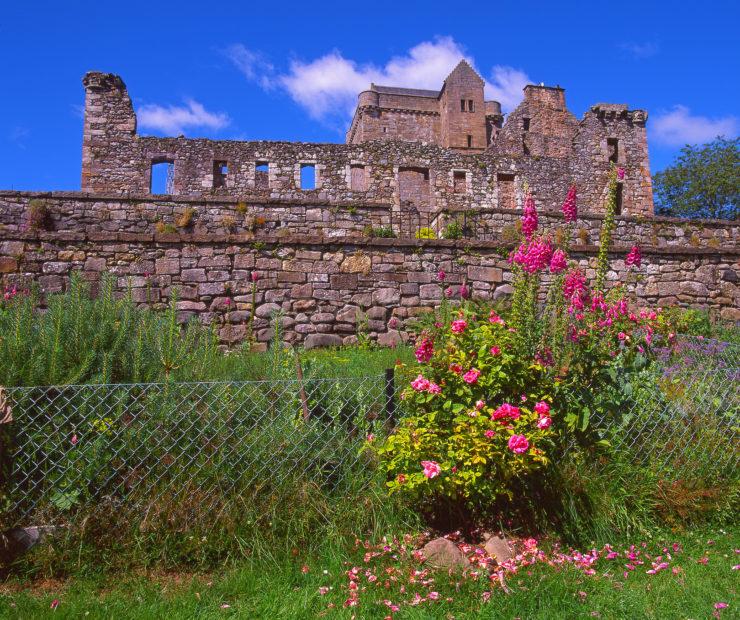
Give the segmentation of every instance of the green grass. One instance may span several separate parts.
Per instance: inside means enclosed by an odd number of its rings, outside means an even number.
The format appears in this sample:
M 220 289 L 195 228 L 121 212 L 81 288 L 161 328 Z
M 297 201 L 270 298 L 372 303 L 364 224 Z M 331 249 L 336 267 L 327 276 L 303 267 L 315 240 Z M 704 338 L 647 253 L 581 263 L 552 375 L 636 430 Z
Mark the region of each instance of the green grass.
M 373 559 L 366 565 L 362 557 L 365 550 L 344 550 L 327 543 L 321 552 L 307 557 L 300 554 L 270 563 L 243 564 L 223 572 L 202 575 L 182 574 L 157 574 L 30 584 L 15 581 L 0 587 L 0 616 L 10 618 L 262 618 L 277 619 L 318 618 L 383 618 L 392 614 L 382 601 L 389 599 L 396 603 L 410 600 L 415 592 L 438 591 L 441 599 L 414 607 L 403 605 L 393 618 L 632 618 L 711 618 L 716 601 L 731 604 L 719 615 L 729 618 L 735 614 L 738 574 L 731 567 L 739 562 L 740 531 L 725 532 L 714 529 L 675 536 L 671 534 L 652 537 L 645 552 L 659 555 L 664 545 L 679 542 L 683 549 L 673 555 L 670 568 L 652 576 L 645 573 L 649 563 L 623 578 L 623 560 L 599 559 L 592 577 L 573 567 L 557 568 L 541 563 L 507 578 L 510 594 L 489 586 L 488 579 L 475 580 L 440 572 L 431 575 L 435 582 L 427 588 L 407 583 L 410 569 L 418 567 L 410 560 Z M 352 566 L 360 566 L 360 604 L 352 610 L 341 606 L 348 595 L 346 571 Z M 407 592 L 401 596 L 398 591 L 400 581 L 385 589 L 383 568 L 401 567 Z M 363 574 L 368 565 L 381 576 L 374 586 Z M 493 589 L 489 602 L 483 603 L 482 592 Z M 321 586 L 333 588 L 325 595 L 318 594 Z M 706 565 L 696 562 L 704 554 L 709 558 Z M 54 599 L 60 602 L 55 611 L 50 608 Z M 626 545 L 613 544 L 616 550 L 626 549 Z M 678 575 L 672 572 L 672 567 L 679 567 Z M 640 545 L 639 539 L 628 542 Z

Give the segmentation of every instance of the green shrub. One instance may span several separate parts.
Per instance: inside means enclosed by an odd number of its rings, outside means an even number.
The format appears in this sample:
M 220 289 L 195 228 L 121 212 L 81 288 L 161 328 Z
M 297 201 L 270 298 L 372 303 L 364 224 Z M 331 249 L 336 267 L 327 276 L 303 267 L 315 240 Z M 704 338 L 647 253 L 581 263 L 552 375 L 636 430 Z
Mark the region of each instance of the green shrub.
M 435 231 L 431 228 L 427 227 L 422 227 L 416 232 L 415 237 L 417 239 L 436 239 L 436 235 Z
M 442 235 L 442 239 L 450 239 L 454 240 L 458 239 L 462 239 L 464 233 L 462 224 L 456 219 L 454 219 L 447 224 L 443 230 Z
M 390 479 L 388 486 L 392 492 L 399 491 L 433 503 L 438 495 L 480 508 L 502 495 L 511 496 L 510 479 L 534 471 L 547 463 L 553 436 L 549 406 L 552 396 L 544 379 L 544 367 L 535 365 L 517 355 L 511 346 L 512 336 L 504 322 L 493 313 L 481 320 L 473 313 L 463 310 L 451 324 L 446 338 L 438 335 L 434 344 L 429 337 L 422 340 L 416 354 L 422 365 L 418 376 L 403 393 L 404 404 L 410 411 L 399 427 L 378 450 Z

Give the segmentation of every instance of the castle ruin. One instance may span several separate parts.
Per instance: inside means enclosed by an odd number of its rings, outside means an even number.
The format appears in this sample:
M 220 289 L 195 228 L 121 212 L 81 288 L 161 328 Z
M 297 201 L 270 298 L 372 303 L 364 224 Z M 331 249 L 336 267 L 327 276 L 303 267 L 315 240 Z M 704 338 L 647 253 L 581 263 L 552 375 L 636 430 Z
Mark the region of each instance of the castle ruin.
M 484 81 L 463 59 L 436 91 L 374 85 L 362 92 L 344 145 L 145 137 L 137 134 L 135 113 L 123 81 L 116 75 L 91 72 L 83 80 L 86 92 L 82 169 L 82 191 L 109 194 L 145 194 L 151 191 L 152 167 L 166 162 L 171 168 L 170 194 L 184 196 L 268 196 L 274 200 L 311 196 L 325 202 L 354 200 L 392 204 L 397 212 L 407 207 L 431 214 L 450 209 L 518 208 L 523 204 L 522 185 L 525 180 L 541 208 L 558 209 L 570 183 L 578 184 L 582 207 L 593 212 L 601 211 L 608 170 L 613 163 L 627 171 L 619 192 L 619 214 L 652 216 L 653 206 L 645 125 L 648 114 L 621 104 L 595 104 L 579 122 L 566 106 L 563 88 L 529 85 L 519 106 L 504 120 L 499 102 L 484 100 Z M 306 168 L 313 178 L 305 187 Z
M 704 307 L 728 320 L 740 320 L 740 226 L 737 222 L 681 220 L 654 216 L 644 113 L 621 104 L 596 104 L 579 120 L 567 109 L 563 88 L 529 84 L 518 107 L 505 117 L 497 101 L 485 101 L 483 80 L 462 60 L 437 91 L 370 84 L 361 94 L 344 144 L 164 138 L 139 135 L 132 102 L 120 76 L 92 71 L 84 77 L 85 100 L 81 192 L 32 192 L 0 190 L 0 285 L 26 287 L 35 282 L 45 294 L 64 290 L 75 271 L 95 285 L 104 271 L 115 275 L 120 293 L 128 292 L 136 302 L 163 308 L 176 292 L 179 317 L 216 325 L 223 341 L 234 344 L 247 337 L 250 320 L 259 344 L 272 339 L 278 310 L 285 340 L 308 347 L 354 343 L 360 329 L 383 345 L 407 341 L 414 318 L 433 309 L 448 292 L 457 295 L 463 283 L 477 300 L 503 299 L 511 293 L 512 272 L 506 256 L 517 239 L 525 186 L 534 194 L 543 228 L 556 231 L 563 223 L 560 207 L 572 182 L 578 186 L 579 217 L 574 229 L 570 257 L 592 276 L 610 167 L 623 167 L 608 281 L 626 283 L 641 303 Z M 642 247 L 643 263 L 638 276 L 628 270 L 623 258 L 633 243 Z M 166 170 L 166 182 L 161 189 L 153 185 L 153 171 Z M 440 269 L 448 273 L 443 287 L 435 276 Z

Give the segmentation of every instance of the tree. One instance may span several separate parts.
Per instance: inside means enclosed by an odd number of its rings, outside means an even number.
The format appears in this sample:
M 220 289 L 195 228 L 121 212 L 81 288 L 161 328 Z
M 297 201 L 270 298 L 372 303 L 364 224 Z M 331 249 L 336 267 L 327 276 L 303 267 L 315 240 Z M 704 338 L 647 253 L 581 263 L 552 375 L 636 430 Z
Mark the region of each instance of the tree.
M 740 154 L 738 149 L 740 138 L 728 139 L 719 136 L 713 141 L 704 145 L 686 146 L 682 149 L 674 165 L 654 175 L 654 184 L 656 205 L 660 214 L 692 218 L 708 218 L 737 219 L 740 215 Z

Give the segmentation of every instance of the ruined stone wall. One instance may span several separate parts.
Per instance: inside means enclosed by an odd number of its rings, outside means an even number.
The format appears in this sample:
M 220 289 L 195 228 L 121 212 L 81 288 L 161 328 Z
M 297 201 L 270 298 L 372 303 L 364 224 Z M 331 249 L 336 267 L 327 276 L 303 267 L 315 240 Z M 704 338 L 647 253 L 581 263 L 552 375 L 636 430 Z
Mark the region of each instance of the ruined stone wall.
M 239 235 L 243 240 L 274 236 L 305 235 L 341 238 L 368 237 L 371 228 L 389 228 L 398 236 L 414 237 L 420 226 L 431 226 L 439 238 L 449 221 L 456 220 L 465 226 L 465 238 L 509 244 L 517 239 L 521 212 L 498 208 L 469 208 L 465 204 L 447 209 L 438 217 L 424 216 L 416 220 L 417 227 L 401 227 L 408 222 L 389 204 L 349 201 L 345 203 L 328 203 L 305 198 L 292 200 L 259 199 L 241 202 L 229 197 L 182 197 L 154 198 L 146 194 L 125 197 L 86 194 L 78 192 L 34 192 L 0 191 L 0 235 L 31 234 L 32 209 L 42 208 L 46 216 L 42 231 L 61 235 L 111 233 L 146 235 L 152 241 L 156 235 L 194 235 L 207 241 L 214 235 Z M 740 223 L 720 220 L 687 220 L 663 217 L 647 218 L 622 216 L 616 218 L 615 241 L 627 247 L 635 244 L 646 247 L 738 251 L 740 247 Z M 592 245 L 597 243 L 603 215 L 580 211 L 577 223 L 567 227 L 559 210 L 549 211 L 541 209 L 539 215 L 541 229 L 553 232 L 556 242 L 568 230 L 574 244 Z M 418 190 L 423 174 L 414 169 L 409 173 L 416 177 L 407 190 L 412 193 Z M 450 178 L 434 180 L 441 185 L 450 183 Z
M 197 139 L 143 137 L 136 134 L 136 120 L 126 88 L 116 75 L 92 73 L 85 76 L 86 96 L 82 190 L 93 193 L 142 195 L 150 192 L 152 163 L 174 162 L 173 194 L 179 196 L 226 196 L 248 201 L 256 196 L 278 200 L 315 200 L 333 204 L 356 200 L 401 206 L 399 170 L 414 168 L 427 169 L 430 184 L 427 203 L 420 206 L 427 211 L 468 205 L 483 208 L 503 206 L 499 199 L 499 175 L 513 176 L 517 206 L 521 205 L 520 189 L 525 178 L 541 206 L 555 209 L 563 202 L 569 183 L 578 182 L 582 209 L 597 212 L 602 209 L 609 159 L 608 141 L 618 139 L 620 144 L 618 164 L 625 169 L 622 212 L 628 215 L 652 215 L 652 202 L 643 113 L 605 104 L 598 105 L 579 124 L 565 108 L 562 90 L 527 86 L 525 102 L 510 115 L 490 149 L 471 155 L 479 142 L 486 142 L 487 123 L 482 95 L 467 94 L 476 85 L 450 78 L 448 138 L 464 140 L 471 134 L 473 149 L 455 141 L 455 149 L 424 141 L 436 142 L 443 119 L 438 113 L 376 110 L 379 124 L 368 124 L 368 133 L 359 144 L 318 144 L 275 142 L 249 142 Z M 315 165 L 317 182 L 314 190 L 300 187 L 301 165 Z M 360 191 L 352 182 L 352 167 L 364 166 L 366 183 Z M 465 196 L 455 191 L 454 171 L 463 171 L 468 179 Z M 406 136 L 406 132 L 418 132 L 413 141 L 387 139 L 388 135 Z M 460 110 L 460 99 L 473 100 L 473 112 Z M 525 114 L 531 115 L 529 132 L 522 132 Z M 225 176 L 215 173 L 220 162 L 229 170 Z M 258 163 L 270 165 L 267 174 L 257 171 Z M 529 154 L 522 151 L 526 142 Z
M 266 342 L 272 335 L 270 316 L 282 309 L 286 340 L 311 346 L 354 342 L 361 313 L 366 317 L 369 335 L 386 345 L 408 338 L 408 321 L 438 304 L 444 291 L 434 276 L 440 268 L 449 273 L 447 283 L 455 292 L 464 280 L 478 299 L 499 299 L 511 293 L 509 266 L 496 243 L 484 242 L 373 240 L 333 240 L 300 236 L 268 239 L 258 246 L 222 235 L 208 241 L 188 235 L 170 239 L 127 236 L 123 241 L 120 233 L 67 235 L 44 233 L 31 237 L 0 238 L 0 268 L 4 284 L 27 286 L 33 279 L 47 292 L 63 290 L 72 271 L 81 271 L 85 278 L 95 282 L 104 270 L 117 274 L 120 291 L 131 289 L 135 301 L 157 305 L 166 303 L 174 288 L 179 290 L 180 319 L 196 316 L 205 323 L 217 322 L 222 339 L 235 342 L 244 338 L 251 309 L 252 272 L 259 274 L 255 326 L 258 341 Z M 613 258 L 609 280 L 626 282 L 641 301 L 663 305 L 680 304 L 710 308 L 727 320 L 740 320 L 740 290 L 738 286 L 738 253 L 686 249 L 645 251 L 639 281 L 625 271 L 623 247 Z M 572 254 L 582 265 L 593 269 L 596 248 L 588 247 Z
M 227 232 L 221 222 L 234 203 L 185 199 L 139 204 L 135 198 L 7 192 L 0 194 L 0 284 L 26 286 L 36 281 L 46 293 L 64 290 L 73 271 L 80 271 L 93 282 L 105 271 L 117 275 L 120 292 L 131 288 L 135 301 L 157 305 L 166 303 L 175 288 L 179 290 L 178 306 L 183 320 L 195 315 L 205 323 L 217 321 L 222 339 L 236 342 L 245 336 L 251 309 L 252 271 L 259 275 L 255 325 L 260 342 L 271 338 L 270 315 L 282 309 L 287 341 L 309 345 L 349 343 L 356 337 L 359 312 L 366 317 L 370 336 L 388 344 L 407 338 L 408 321 L 438 304 L 443 292 L 434 275 L 443 268 L 454 291 L 465 281 L 478 299 L 499 299 L 512 292 L 505 234 L 491 240 L 456 240 L 375 239 L 349 235 L 370 220 L 381 221 L 391 209 L 370 206 L 347 217 L 343 234 L 332 237 L 322 222 L 333 207 L 310 205 L 280 205 L 275 207 L 285 219 L 295 211 L 315 234 L 293 233 L 289 225 Z M 626 282 L 640 301 L 665 305 L 678 304 L 709 308 L 727 320 L 740 320 L 740 254 L 737 226 L 719 222 L 687 223 L 661 218 L 655 222 L 625 217 L 617 223 L 626 236 L 657 236 L 665 241 L 664 246 L 643 245 L 643 263 L 638 276 L 625 270 L 624 257 L 630 247 L 617 244 L 611 258 L 610 282 Z M 198 212 L 194 228 L 160 232 L 148 215 L 152 210 L 169 217 L 180 216 L 189 206 Z M 589 243 L 577 241 L 571 255 L 593 274 L 597 249 Z M 28 227 L 28 208 L 43 203 L 47 211 L 47 230 Z M 514 228 L 516 222 L 505 209 L 487 215 Z M 594 230 L 599 216 L 581 218 L 577 224 Z M 559 218 L 543 215 L 545 227 Z M 271 205 L 265 204 L 252 206 L 265 211 Z M 698 242 L 674 243 L 687 237 Z

